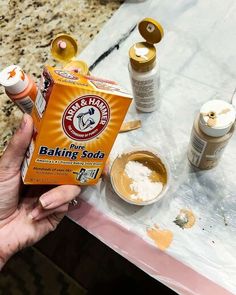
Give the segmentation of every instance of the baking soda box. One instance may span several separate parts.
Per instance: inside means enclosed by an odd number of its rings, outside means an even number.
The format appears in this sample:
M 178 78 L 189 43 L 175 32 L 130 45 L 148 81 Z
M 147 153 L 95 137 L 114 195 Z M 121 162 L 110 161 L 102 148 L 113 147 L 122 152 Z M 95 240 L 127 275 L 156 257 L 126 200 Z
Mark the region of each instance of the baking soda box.
M 131 96 L 124 91 L 114 82 L 96 78 L 91 76 L 83 76 L 73 72 L 56 69 L 48 66 L 44 70 L 32 115 L 34 123 L 34 134 L 32 140 L 25 157 L 22 167 L 22 176 L 24 184 L 68 184 L 91 185 L 96 184 L 100 177 L 109 154 L 132 100 Z

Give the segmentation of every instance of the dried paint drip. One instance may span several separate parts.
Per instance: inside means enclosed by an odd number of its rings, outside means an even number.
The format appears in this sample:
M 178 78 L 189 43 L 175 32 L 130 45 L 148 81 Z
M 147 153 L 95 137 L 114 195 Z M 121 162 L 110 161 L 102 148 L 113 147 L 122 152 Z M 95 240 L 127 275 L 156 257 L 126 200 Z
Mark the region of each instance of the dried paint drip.
M 195 216 L 191 210 L 183 209 L 181 209 L 177 217 L 176 218 L 173 222 L 177 225 L 183 229 L 186 228 L 191 228 L 195 223 Z
M 141 127 L 141 122 L 140 120 L 136 120 L 134 121 L 124 122 L 121 127 L 119 132 L 121 133 L 122 132 L 126 132 L 131 131 L 137 129 Z
M 150 238 L 154 241 L 156 245 L 159 249 L 164 251 L 165 250 L 168 248 L 173 240 L 173 233 L 169 230 L 164 229 L 162 230 L 156 225 L 152 228 L 147 229 L 147 233 Z
M 226 108 L 221 111 L 222 112 L 217 113 L 213 111 L 211 111 L 207 113 L 202 113 L 202 115 L 207 116 L 208 116 L 207 125 L 210 127 L 214 127 L 217 123 L 218 116 L 223 115 L 231 111 L 230 110 L 229 108 Z

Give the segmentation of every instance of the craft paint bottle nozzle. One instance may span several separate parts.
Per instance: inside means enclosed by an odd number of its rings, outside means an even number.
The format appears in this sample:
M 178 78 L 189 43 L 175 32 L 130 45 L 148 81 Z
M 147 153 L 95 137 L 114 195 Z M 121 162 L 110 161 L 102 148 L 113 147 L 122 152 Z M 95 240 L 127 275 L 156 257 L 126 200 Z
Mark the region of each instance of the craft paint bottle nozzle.
M 59 40 L 57 44 L 59 48 L 63 50 L 64 49 L 66 49 L 67 45 L 65 41 L 60 40 L 60 42 Z

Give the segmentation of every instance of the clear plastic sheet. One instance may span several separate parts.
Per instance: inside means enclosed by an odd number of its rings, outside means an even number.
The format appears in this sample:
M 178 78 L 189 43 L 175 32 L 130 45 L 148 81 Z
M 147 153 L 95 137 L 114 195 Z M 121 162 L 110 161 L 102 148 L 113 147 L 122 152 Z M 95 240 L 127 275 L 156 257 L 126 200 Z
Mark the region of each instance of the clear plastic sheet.
M 147 128 L 154 133 L 147 137 L 145 125 L 149 122 L 145 115 L 144 125 L 141 130 L 130 133 L 119 135 L 110 158 L 112 159 L 123 151 L 124 147 L 152 147 L 164 154 L 171 168 L 171 181 L 169 190 L 163 199 L 152 205 L 141 207 L 128 204 L 119 198 L 114 192 L 108 178 L 96 188 L 90 188 L 84 192 L 83 199 L 87 201 L 126 229 L 138 235 L 148 243 L 155 244 L 147 235 L 147 229 L 157 224 L 160 228 L 171 230 L 174 235 L 173 241 L 166 251 L 175 258 L 217 283 L 232 290 L 235 288 L 236 268 L 236 259 L 235 255 L 236 243 L 236 202 L 235 193 L 236 187 L 233 175 L 235 174 L 234 167 L 236 142 L 234 138 L 226 150 L 220 165 L 211 171 L 195 171 L 188 162 L 186 154 L 190 130 L 185 131 L 185 127 L 181 130 L 178 123 L 178 117 L 171 123 L 157 117 L 156 124 L 152 124 L 155 129 Z M 191 209 L 196 217 L 196 224 L 191 229 L 182 229 L 173 222 L 182 208 Z M 171 126 L 174 133 L 178 133 L 181 140 L 177 143 L 173 137 L 168 136 L 168 131 Z M 180 124 L 184 114 L 179 115 Z M 140 144 L 145 137 L 145 144 Z
M 160 21 L 166 30 L 162 45 L 160 45 L 161 79 L 160 95 L 162 100 L 161 108 L 157 111 L 149 114 L 138 113 L 132 104 L 126 119 L 141 119 L 142 129 L 119 135 L 111 153 L 111 161 L 126 148 L 135 147 L 148 147 L 159 151 L 169 163 L 171 171 L 171 181 L 169 190 L 162 200 L 152 205 L 140 207 L 126 203 L 113 192 L 108 178 L 96 187 L 85 188 L 81 198 L 121 228 L 139 237 L 148 245 L 154 246 L 157 252 L 162 257 L 154 242 L 147 234 L 147 229 L 155 225 L 173 232 L 173 241 L 163 255 L 167 254 L 191 269 L 232 293 L 236 293 L 236 169 L 236 139 L 235 134 L 226 149 L 218 167 L 208 171 L 198 171 L 189 164 L 186 155 L 194 117 L 202 104 L 211 99 L 223 99 L 229 102 L 235 88 L 235 56 L 236 46 L 230 42 L 236 18 L 236 5 L 233 1 L 215 2 L 213 7 L 209 1 L 187 1 L 162 1 L 151 0 L 138 4 L 124 4 L 94 41 L 89 46 L 80 57 L 91 64 L 106 50 L 132 27 L 142 17 L 151 16 Z M 124 249 L 103 234 L 95 234 L 106 225 L 91 220 L 91 225 L 88 220 L 85 227 L 108 245 L 159 280 L 183 294 L 227 294 L 222 290 L 214 290 L 213 286 L 201 293 L 194 283 L 185 286 L 176 270 L 176 278 L 164 274 L 158 267 L 153 270 L 148 258 L 142 257 L 141 263 L 138 256 Z M 128 76 L 127 57 L 128 48 L 136 41 L 140 40 L 136 29 L 121 45 L 119 51 L 115 51 L 98 64 L 92 74 L 116 80 L 126 88 L 131 89 Z M 196 217 L 196 222 L 191 229 L 182 229 L 173 222 L 182 208 L 191 209 Z M 162 259 L 166 268 L 172 268 L 172 263 L 167 261 Z M 107 230 L 112 237 L 112 226 L 107 225 Z M 119 32 L 114 32 L 114 28 L 119 22 Z M 78 216 L 73 212 L 73 219 L 80 219 L 78 210 Z M 134 249 L 137 245 L 132 243 L 134 239 L 130 239 L 131 245 Z M 196 19 L 202 20 L 197 28 Z M 220 21 L 224 17 L 224 24 Z M 221 42 L 218 38 L 220 32 Z M 194 279 L 194 274 L 189 280 Z

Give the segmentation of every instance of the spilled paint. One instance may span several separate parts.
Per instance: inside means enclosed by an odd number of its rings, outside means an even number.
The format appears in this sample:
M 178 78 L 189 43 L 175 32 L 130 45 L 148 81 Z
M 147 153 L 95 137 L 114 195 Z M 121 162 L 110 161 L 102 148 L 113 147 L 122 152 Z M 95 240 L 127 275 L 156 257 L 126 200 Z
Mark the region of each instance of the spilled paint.
M 147 233 L 150 238 L 154 241 L 156 245 L 159 249 L 164 251 L 165 250 L 168 248 L 173 240 L 173 234 L 170 230 L 162 229 L 164 230 L 160 229 L 156 224 L 154 227 L 147 229 Z

